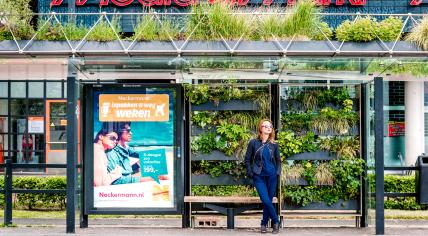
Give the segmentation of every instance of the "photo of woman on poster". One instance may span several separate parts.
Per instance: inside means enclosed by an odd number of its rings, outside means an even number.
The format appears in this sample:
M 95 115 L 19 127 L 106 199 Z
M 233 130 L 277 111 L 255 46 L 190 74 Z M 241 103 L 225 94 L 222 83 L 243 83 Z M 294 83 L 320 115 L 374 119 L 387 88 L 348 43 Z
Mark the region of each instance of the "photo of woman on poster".
M 102 127 L 97 134 L 94 140 L 94 186 L 103 186 L 112 184 L 116 180 L 122 176 L 121 169 L 118 165 L 109 172 L 108 172 L 107 168 L 108 162 L 107 157 L 105 151 L 112 149 L 117 145 L 118 137 L 114 129 L 113 123 L 109 122 L 102 123 Z
M 131 127 L 131 122 L 118 122 L 114 125 L 116 128 L 116 132 L 118 136 L 118 141 L 116 146 L 112 149 L 107 151 L 106 153 L 108 161 L 108 165 L 107 169 L 109 172 L 112 171 L 119 166 L 122 170 L 121 177 L 112 182 L 113 185 L 120 184 L 135 183 L 139 182 L 152 181 L 154 180 L 150 177 L 141 177 L 140 168 L 140 163 L 139 154 L 131 147 L 127 144 L 131 141 L 132 136 Z M 158 180 L 167 180 L 168 176 L 160 175 Z

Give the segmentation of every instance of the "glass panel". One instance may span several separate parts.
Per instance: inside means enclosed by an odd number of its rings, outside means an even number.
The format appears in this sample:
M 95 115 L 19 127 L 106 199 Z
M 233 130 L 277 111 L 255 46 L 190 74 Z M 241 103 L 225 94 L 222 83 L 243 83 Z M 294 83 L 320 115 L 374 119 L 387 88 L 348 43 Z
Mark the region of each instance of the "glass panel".
M 0 97 L 8 97 L 8 83 L 6 82 L 0 82 Z
M 43 98 L 44 94 L 43 85 L 45 83 L 41 82 L 29 82 L 29 97 L 32 98 Z
M 16 98 L 25 98 L 26 96 L 26 83 L 24 82 L 11 82 L 11 97 Z
M 67 125 L 66 116 L 66 103 L 64 102 L 52 102 L 54 103 L 50 103 L 50 115 L 49 126 L 50 134 L 49 139 L 51 150 L 65 150 L 66 148 L 66 123 Z
M 64 87 L 63 85 L 64 89 L 63 90 L 64 96 L 64 98 L 67 98 L 67 83 L 64 83 Z
M 8 100 L 6 99 L 0 99 L 0 115 L 8 115 Z
M 43 116 L 45 112 L 44 109 L 44 100 L 42 99 L 30 99 L 28 100 L 29 106 L 29 115 L 34 115 Z
M 0 117 L 0 163 L 4 163 L 4 157 L 8 156 L 7 155 L 7 153 L 3 152 L 8 150 L 8 146 L 7 141 L 8 143 L 7 137 L 8 139 L 7 131 L 8 133 L 7 126 L 7 118 L 5 117 Z
M 46 91 L 47 95 L 45 96 L 48 98 L 61 98 L 62 94 L 62 82 L 47 82 L 47 86 Z
M 16 115 L 23 116 L 27 115 L 26 109 L 26 105 L 28 100 L 24 99 L 11 99 L 11 115 L 16 116 Z
M 24 134 L 26 130 L 27 120 L 26 118 L 18 117 L 11 117 L 11 128 L 10 132 L 15 133 Z

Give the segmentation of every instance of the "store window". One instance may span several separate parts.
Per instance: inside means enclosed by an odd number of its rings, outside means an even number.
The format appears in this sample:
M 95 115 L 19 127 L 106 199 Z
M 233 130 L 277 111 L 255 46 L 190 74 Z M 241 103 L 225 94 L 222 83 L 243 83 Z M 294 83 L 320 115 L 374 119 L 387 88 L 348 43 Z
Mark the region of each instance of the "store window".
M 49 98 L 61 98 L 62 96 L 62 82 L 47 82 L 46 85 L 46 93 L 47 93 L 46 97 Z
M 64 81 L 0 81 L 0 162 L 3 163 L 5 159 L 10 159 L 15 163 L 33 164 L 42 163 L 65 163 L 66 135 L 66 102 L 63 97 Z M 21 169 L 16 169 L 13 171 L 32 172 L 50 172 L 45 168 L 25 168 Z
M 29 82 L 29 98 L 43 98 L 44 94 L 44 90 L 43 88 L 44 86 L 43 82 Z
M 0 97 L 5 98 L 9 97 L 8 96 L 8 82 L 0 82 Z
M 11 82 L 11 97 L 14 98 L 25 98 L 26 96 L 26 82 Z

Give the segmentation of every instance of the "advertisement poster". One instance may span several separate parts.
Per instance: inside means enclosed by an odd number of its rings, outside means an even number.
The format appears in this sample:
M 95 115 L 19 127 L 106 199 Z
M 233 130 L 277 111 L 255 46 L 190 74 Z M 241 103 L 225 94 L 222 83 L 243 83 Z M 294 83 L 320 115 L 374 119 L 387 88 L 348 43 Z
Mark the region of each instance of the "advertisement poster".
M 94 208 L 170 208 L 174 207 L 174 144 L 174 89 L 149 88 L 139 93 L 133 92 L 129 94 L 125 91 L 114 93 L 95 92 L 93 109 L 94 115 L 94 168 L 93 172 Z
M 405 134 L 405 122 L 389 121 L 388 124 L 388 135 L 389 137 L 404 136 Z

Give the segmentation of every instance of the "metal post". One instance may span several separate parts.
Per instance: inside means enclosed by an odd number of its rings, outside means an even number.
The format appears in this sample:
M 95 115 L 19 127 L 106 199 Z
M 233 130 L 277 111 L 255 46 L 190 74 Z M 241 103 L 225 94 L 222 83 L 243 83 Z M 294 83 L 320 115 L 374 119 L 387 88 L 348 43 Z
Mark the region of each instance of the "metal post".
M 375 120 L 375 177 L 375 184 L 376 218 L 376 235 L 384 235 L 384 139 L 384 133 L 383 96 L 383 77 L 376 77 L 375 80 Z
M 4 191 L 5 198 L 4 219 L 4 225 L 7 226 L 12 224 L 12 160 L 8 159 L 4 161 L 6 165 L 5 168 Z
M 79 113 L 79 109 L 77 101 L 77 95 L 79 91 L 76 78 L 75 65 L 69 60 L 69 67 L 67 81 L 67 197 L 66 220 L 66 233 L 75 233 L 75 220 L 76 198 L 76 190 L 77 170 L 76 170 L 78 146 L 77 145 L 77 132 L 78 128 L 77 123 L 77 118 Z
M 184 112 L 183 116 L 185 117 L 184 126 L 184 135 L 183 139 L 184 143 L 183 174 L 184 196 L 189 196 L 191 192 L 191 172 L 190 168 L 191 166 L 190 161 L 191 161 L 190 157 L 191 153 L 190 148 L 190 134 L 191 136 L 190 127 L 190 102 L 184 101 Z M 182 221 L 182 228 L 187 228 L 191 227 L 191 203 L 184 203 Z M 182 94 L 185 94 L 184 88 L 182 86 Z M 182 99 L 184 100 L 184 95 Z
M 227 208 L 227 229 L 234 229 L 234 208 Z
M 368 149 L 369 141 L 368 143 L 369 137 L 370 109 L 369 104 L 369 99 L 370 99 L 369 95 L 368 84 L 361 84 L 360 102 L 361 106 L 360 112 L 361 122 L 361 135 L 360 133 L 361 141 L 361 155 L 365 162 L 364 172 L 362 177 L 361 200 L 361 213 L 362 215 L 360 219 L 359 226 L 362 227 L 368 227 L 368 193 L 369 189 L 367 177 Z

